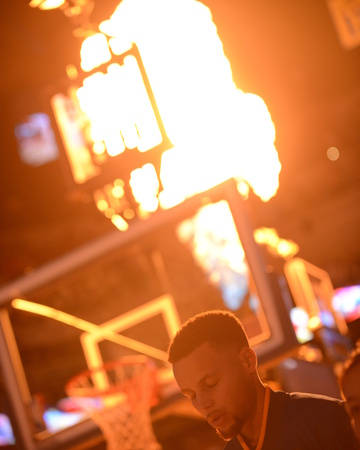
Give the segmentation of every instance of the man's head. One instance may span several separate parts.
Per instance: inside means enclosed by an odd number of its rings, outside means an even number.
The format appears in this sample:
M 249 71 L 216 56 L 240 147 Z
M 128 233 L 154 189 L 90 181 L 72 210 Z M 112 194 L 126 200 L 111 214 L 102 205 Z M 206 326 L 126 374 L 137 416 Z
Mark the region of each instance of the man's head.
M 241 323 L 233 314 L 223 311 L 210 311 L 195 316 L 187 321 L 177 333 L 169 347 L 169 362 L 172 363 L 174 376 L 183 394 L 189 398 L 192 404 L 218 432 L 225 439 L 230 439 L 238 435 L 246 424 L 253 420 L 257 405 L 257 390 L 259 383 L 257 372 L 257 361 L 255 353 L 249 346 L 247 337 Z
M 360 341 L 358 341 L 357 347 L 351 354 L 348 360 L 345 362 L 342 373 L 339 380 L 340 387 L 343 397 L 346 402 L 347 407 L 352 423 L 352 425 L 360 443 Z
M 248 339 L 242 324 L 238 318 L 233 314 L 227 311 L 218 310 L 209 311 L 196 315 L 183 324 L 181 328 L 177 333 L 170 344 L 168 353 L 169 355 L 169 362 L 173 364 L 184 357 L 189 355 L 193 351 L 202 344 L 207 343 L 213 346 L 235 346 L 239 349 L 245 347 L 249 347 Z

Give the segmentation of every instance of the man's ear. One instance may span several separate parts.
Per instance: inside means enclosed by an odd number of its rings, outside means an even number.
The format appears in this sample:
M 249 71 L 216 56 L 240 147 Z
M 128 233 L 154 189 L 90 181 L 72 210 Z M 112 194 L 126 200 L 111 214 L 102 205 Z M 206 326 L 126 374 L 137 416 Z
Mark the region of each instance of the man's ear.
M 257 367 L 257 358 L 256 354 L 253 349 L 252 349 L 248 347 L 245 347 L 240 350 L 239 354 L 242 364 L 244 364 L 246 368 L 249 373 L 255 372 Z

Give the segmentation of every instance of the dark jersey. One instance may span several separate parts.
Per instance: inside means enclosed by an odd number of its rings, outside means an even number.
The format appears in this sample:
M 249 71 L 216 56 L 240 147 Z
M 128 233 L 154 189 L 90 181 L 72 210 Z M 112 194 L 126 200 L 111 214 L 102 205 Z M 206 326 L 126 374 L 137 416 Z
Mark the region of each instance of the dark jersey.
M 319 395 L 296 393 L 287 393 L 280 391 L 270 391 L 270 402 L 267 420 L 265 436 L 261 450 L 359 450 L 360 446 L 351 428 L 351 424 L 343 403 L 339 400 Z M 233 439 L 226 444 L 224 450 L 239 450 L 243 449 L 238 439 Z

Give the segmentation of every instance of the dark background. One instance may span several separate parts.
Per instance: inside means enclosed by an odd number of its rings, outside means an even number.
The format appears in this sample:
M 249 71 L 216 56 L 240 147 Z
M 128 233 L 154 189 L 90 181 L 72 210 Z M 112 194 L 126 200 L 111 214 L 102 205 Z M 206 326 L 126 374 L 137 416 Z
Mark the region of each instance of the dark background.
M 264 98 L 276 127 L 276 146 L 282 166 L 279 192 L 267 204 L 252 196 L 249 207 L 254 226 L 274 226 L 281 237 L 294 240 L 300 245 L 299 256 L 329 271 L 334 287 L 360 282 L 360 240 L 358 228 L 360 220 L 360 151 L 360 46 L 348 50 L 342 45 L 325 1 L 261 0 L 207 0 L 227 57 L 230 61 L 236 85 L 244 91 L 254 93 Z M 20 162 L 13 133 L 14 120 L 32 105 L 41 103 L 49 91 L 56 90 L 64 78 L 66 65 L 79 60 L 80 41 L 72 35 L 74 24 L 59 11 L 41 11 L 30 8 L 26 0 L 0 1 L 1 102 L 0 199 L 0 283 L 4 284 L 113 229 L 112 225 L 99 214 L 87 195 L 77 196 L 67 190 L 63 171 L 57 162 L 31 169 Z M 118 2 L 111 0 L 96 0 L 90 22 L 98 23 L 111 15 Z M 340 159 L 330 162 L 325 153 L 332 145 L 340 150 Z

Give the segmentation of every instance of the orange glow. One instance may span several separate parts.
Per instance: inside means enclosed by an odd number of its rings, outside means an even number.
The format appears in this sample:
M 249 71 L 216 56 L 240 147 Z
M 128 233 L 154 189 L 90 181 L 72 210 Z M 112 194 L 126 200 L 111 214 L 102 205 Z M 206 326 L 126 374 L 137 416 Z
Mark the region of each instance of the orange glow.
M 327 151 L 326 153 L 329 160 L 331 161 L 335 161 L 339 159 L 340 155 L 340 154 L 339 150 L 335 147 L 330 147 Z
M 105 212 L 108 208 L 109 206 L 105 199 L 99 198 L 97 202 L 96 203 L 97 206 L 100 211 Z
M 128 206 L 128 202 L 125 198 L 124 182 L 120 179 L 116 179 L 114 182 L 106 185 L 101 189 L 96 190 L 93 195 L 95 203 L 99 211 L 105 215 L 119 230 L 124 231 L 128 229 L 128 224 L 125 219 L 133 218 L 134 214 L 131 214 L 131 210 Z M 124 218 L 120 215 L 120 214 L 124 214 Z M 126 216 L 124 213 L 126 210 Z
M 114 186 L 112 189 L 112 195 L 116 198 L 120 198 L 124 196 L 124 191 L 123 187 L 119 186 Z
M 108 155 L 114 157 L 124 152 L 126 147 L 130 149 L 138 148 L 139 151 L 144 152 L 160 144 L 162 139 L 137 63 L 133 56 L 126 57 L 122 66 L 116 63 L 110 64 L 107 69 L 107 73 L 96 72 L 85 79 L 82 87 L 78 89 L 77 94 L 80 106 L 87 115 L 91 124 L 91 138 L 99 148 L 105 148 Z M 91 65 L 91 61 L 87 60 L 84 52 L 82 63 L 86 66 Z
M 86 72 L 90 71 L 95 68 L 106 62 L 110 61 L 111 55 L 107 41 L 106 36 L 101 33 L 97 33 L 88 37 L 83 41 L 80 53 L 81 57 L 81 68 Z
M 95 142 L 93 146 L 93 152 L 97 155 L 101 155 L 105 153 L 106 152 L 106 148 L 104 143 L 102 142 Z
M 205 273 L 209 273 L 212 282 L 217 284 L 220 276 L 213 267 L 213 261 L 207 257 L 208 253 L 214 250 L 214 245 L 211 245 L 211 236 L 213 241 L 221 244 L 218 256 L 222 266 L 227 267 L 239 274 L 248 274 L 248 268 L 245 262 L 245 253 L 239 238 L 227 201 L 221 201 L 217 203 L 206 205 L 200 209 L 194 218 L 183 221 L 177 228 L 177 233 L 181 242 L 190 242 L 192 239 L 192 246 L 193 254 L 199 265 L 204 269 Z
M 223 47 L 209 9 L 199 1 L 137 0 L 123 0 L 110 18 L 99 25 L 100 32 L 84 41 L 81 53 L 83 70 L 90 70 L 106 60 L 110 63 L 104 72 L 97 71 L 88 76 L 77 92 L 80 106 L 90 120 L 91 128 L 89 136 L 94 143 L 94 149 L 104 156 L 116 157 L 128 149 L 143 152 L 155 147 L 163 141 L 135 56 L 127 55 L 121 65 L 109 59 L 109 44 L 114 54 L 120 54 L 130 49 L 134 42 L 138 48 L 167 134 L 173 147 L 162 154 L 160 177 L 164 190 L 154 195 L 154 189 L 150 186 L 151 195 L 138 195 L 139 191 L 145 192 L 149 186 L 136 187 L 140 210 L 151 211 L 158 207 L 153 197 L 158 195 L 158 204 L 163 208 L 172 207 L 195 194 L 210 188 L 229 178 L 235 178 L 239 184 L 239 192 L 246 196 L 250 187 L 264 202 L 276 194 L 279 184 L 280 164 L 275 146 L 275 128 L 266 104 L 258 95 L 243 92 L 233 81 L 230 63 L 224 54 Z M 148 183 L 148 179 L 144 177 L 143 182 Z
M 32 0 L 29 4 L 29 6 L 34 8 L 37 7 L 42 10 L 49 10 L 58 8 L 64 4 L 66 0 Z
M 177 2 L 168 2 L 164 0 L 122 0 L 110 19 L 100 25 L 100 30 L 117 39 L 118 45 L 125 50 L 134 41 L 139 48 L 168 135 L 174 146 L 162 160 L 161 179 L 166 191 L 160 195 L 162 207 L 175 204 L 187 197 L 213 186 L 231 177 L 246 181 L 265 202 L 275 194 L 278 187 L 278 177 L 281 167 L 274 144 L 275 131 L 268 109 L 261 98 L 253 94 L 245 94 L 234 85 L 229 62 L 226 58 L 209 10 L 206 6 L 197 1 Z M 186 177 L 186 184 L 181 181 Z
M 72 64 L 70 64 L 66 66 L 66 72 L 69 79 L 75 80 L 78 76 L 78 71 L 76 67 Z
M 314 330 L 313 331 L 321 327 L 322 325 L 320 317 L 316 316 L 310 317 L 308 325 L 310 330 Z
M 215 203 L 210 203 L 200 208 L 194 216 L 181 222 L 176 229 L 179 240 L 188 245 L 197 264 L 201 267 L 211 283 L 221 290 L 224 304 L 233 311 L 237 311 L 248 299 L 259 321 L 261 332 L 251 341 L 252 345 L 270 337 L 270 329 L 263 309 L 256 299 L 257 295 L 251 281 L 251 274 L 246 257 L 228 202 L 222 200 Z
M 113 224 L 114 225 L 121 231 L 125 231 L 129 228 L 128 224 L 120 215 L 116 214 L 112 214 L 111 216 L 111 220 Z
M 257 229 L 254 233 L 254 238 L 257 243 L 262 245 L 266 245 L 268 251 L 272 254 L 276 256 L 280 256 L 286 259 L 288 259 L 294 256 L 298 253 L 299 249 L 299 245 L 290 240 L 283 239 L 279 237 L 277 231 L 273 228 L 269 228 L 264 227 Z
M 154 166 L 151 164 L 145 164 L 142 168 L 138 168 L 131 173 L 130 184 L 135 200 L 140 204 L 140 208 L 144 211 L 153 212 L 157 210 L 158 206 L 158 202 L 157 195 L 159 191 L 159 183 L 156 174 Z
M 134 218 L 135 217 L 135 213 L 133 209 L 128 208 L 124 210 L 123 214 L 125 219 L 130 220 Z

